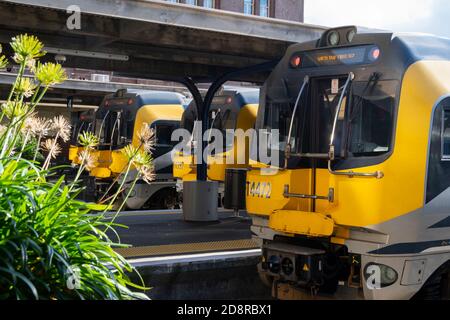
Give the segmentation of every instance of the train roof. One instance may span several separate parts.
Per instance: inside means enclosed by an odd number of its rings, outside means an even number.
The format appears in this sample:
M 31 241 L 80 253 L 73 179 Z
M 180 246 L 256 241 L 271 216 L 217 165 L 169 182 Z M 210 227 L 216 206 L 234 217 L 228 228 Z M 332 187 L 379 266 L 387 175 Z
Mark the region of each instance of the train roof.
M 252 104 L 259 104 L 260 89 L 256 88 L 236 87 L 226 86 L 216 94 L 212 102 L 211 107 L 212 111 L 216 106 L 219 106 L 231 103 L 226 101 L 227 98 L 231 97 L 233 98 L 232 105 L 236 108 L 241 108 L 247 105 Z M 185 109 L 193 110 L 196 114 L 196 105 L 195 100 L 192 100 Z
M 179 93 L 166 91 L 141 90 L 137 89 L 121 89 L 116 92 L 105 97 L 105 101 L 108 100 L 108 101 L 118 99 L 128 98 L 132 97 L 135 98 L 138 106 L 149 105 L 183 105 L 185 97 Z
M 305 51 L 325 49 L 331 49 L 369 44 L 375 44 L 385 46 L 389 45 L 393 48 L 397 49 L 406 66 L 415 62 L 423 60 L 450 60 L 450 39 L 448 38 L 422 33 L 415 33 L 395 32 L 377 29 L 357 28 L 357 33 L 353 41 L 341 44 L 337 46 L 330 46 L 324 45 L 324 38 L 330 32 L 335 31 L 348 30 L 355 27 L 342 27 L 326 30 L 321 39 L 303 43 L 292 44 L 287 51 L 287 56 L 294 51 Z
M 409 33 L 392 33 L 392 44 L 398 43 L 403 49 L 406 58 L 410 64 L 422 60 L 450 60 L 450 39 L 429 34 Z
M 219 98 L 224 97 L 234 96 L 235 98 L 241 106 L 242 107 L 249 104 L 258 104 L 259 102 L 259 95 L 260 91 L 259 88 L 249 88 L 229 87 L 224 87 L 224 90 L 219 94 L 215 97 L 215 99 Z M 214 99 L 213 101 L 213 105 L 215 103 Z
M 212 102 L 210 109 L 212 111 L 219 108 L 223 109 L 224 107 L 234 113 L 239 113 L 240 109 L 247 105 L 252 104 L 259 104 L 260 88 L 240 87 L 235 87 L 225 86 L 222 90 L 217 93 Z M 185 110 L 182 121 L 182 126 L 187 122 L 193 122 L 197 116 L 197 111 L 196 104 L 194 100 L 192 100 Z M 231 97 L 231 100 L 227 100 Z

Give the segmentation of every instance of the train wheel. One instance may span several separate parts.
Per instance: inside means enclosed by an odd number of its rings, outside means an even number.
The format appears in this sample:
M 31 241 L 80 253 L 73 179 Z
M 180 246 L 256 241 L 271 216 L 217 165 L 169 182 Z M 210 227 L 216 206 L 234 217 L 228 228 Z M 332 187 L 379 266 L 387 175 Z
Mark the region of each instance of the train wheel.
M 171 210 L 178 209 L 179 207 L 178 198 L 176 195 L 170 194 L 168 195 L 163 200 L 163 205 L 165 209 Z
M 414 298 L 416 300 L 450 300 L 450 263 L 446 263 L 446 264 L 437 270 L 431 277 L 423 287 L 416 295 Z
M 150 210 L 170 210 L 179 209 L 180 205 L 176 191 L 172 188 L 166 188 L 159 191 L 149 199 L 144 206 Z

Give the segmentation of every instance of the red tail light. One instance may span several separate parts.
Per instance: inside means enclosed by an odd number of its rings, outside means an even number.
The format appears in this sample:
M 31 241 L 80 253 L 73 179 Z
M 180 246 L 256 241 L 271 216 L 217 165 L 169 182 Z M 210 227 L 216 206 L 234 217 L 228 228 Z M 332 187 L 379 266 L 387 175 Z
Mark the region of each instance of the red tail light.
M 290 64 L 292 68 L 299 68 L 301 65 L 302 60 L 300 56 L 293 56 L 291 59 Z

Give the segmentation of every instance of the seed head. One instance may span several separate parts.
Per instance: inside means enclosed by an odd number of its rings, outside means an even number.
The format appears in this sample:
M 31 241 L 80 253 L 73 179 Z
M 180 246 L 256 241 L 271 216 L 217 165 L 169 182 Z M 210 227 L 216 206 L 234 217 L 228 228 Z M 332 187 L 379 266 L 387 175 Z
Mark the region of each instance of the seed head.
M 147 165 L 140 167 L 139 172 L 142 178 L 146 183 L 150 183 L 155 180 L 156 175 L 155 174 L 155 170 L 153 164 L 149 165 Z
M 83 166 L 89 171 L 90 171 L 97 166 L 98 162 L 98 156 L 93 155 L 88 149 L 86 149 L 84 150 L 78 154 L 78 159 L 82 166 Z
M 54 159 L 61 153 L 61 148 L 55 139 L 47 139 L 41 145 L 44 151 L 48 152 L 49 156 Z
M 155 133 L 153 129 L 151 129 L 149 125 L 145 123 L 143 123 L 143 124 L 140 131 L 137 136 L 140 144 L 142 145 L 145 151 L 150 153 L 154 148 L 156 144 L 155 137 Z
M 64 142 L 66 142 L 70 140 L 71 128 L 71 126 L 68 121 L 65 117 L 60 115 L 61 116 L 54 117 L 51 121 L 51 127 L 55 134 L 62 138 Z

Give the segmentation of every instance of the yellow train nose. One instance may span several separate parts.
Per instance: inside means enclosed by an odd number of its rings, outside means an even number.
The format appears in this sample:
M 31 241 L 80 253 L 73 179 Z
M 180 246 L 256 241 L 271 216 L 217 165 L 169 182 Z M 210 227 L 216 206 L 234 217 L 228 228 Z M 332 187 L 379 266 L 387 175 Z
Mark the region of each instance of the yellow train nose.
M 97 158 L 97 166 L 90 171 L 90 175 L 97 178 L 107 178 L 111 177 L 112 173 L 109 167 L 110 167 L 112 161 L 111 158 L 111 151 L 109 150 L 98 150 L 94 152 L 93 151 L 93 156 Z
M 121 150 L 116 150 L 111 153 L 111 163 L 109 167 L 109 168 L 113 174 L 119 174 L 125 171 L 128 164 L 128 161 L 126 157 Z
M 71 145 L 69 148 L 69 159 L 72 163 L 76 164 L 80 164 L 78 162 L 78 147 L 76 146 Z
M 195 174 L 196 172 L 196 168 L 194 164 L 194 162 L 193 155 L 184 155 L 180 152 L 176 152 L 173 161 L 174 165 L 173 166 L 173 175 L 175 178 L 184 179 L 189 175 Z

